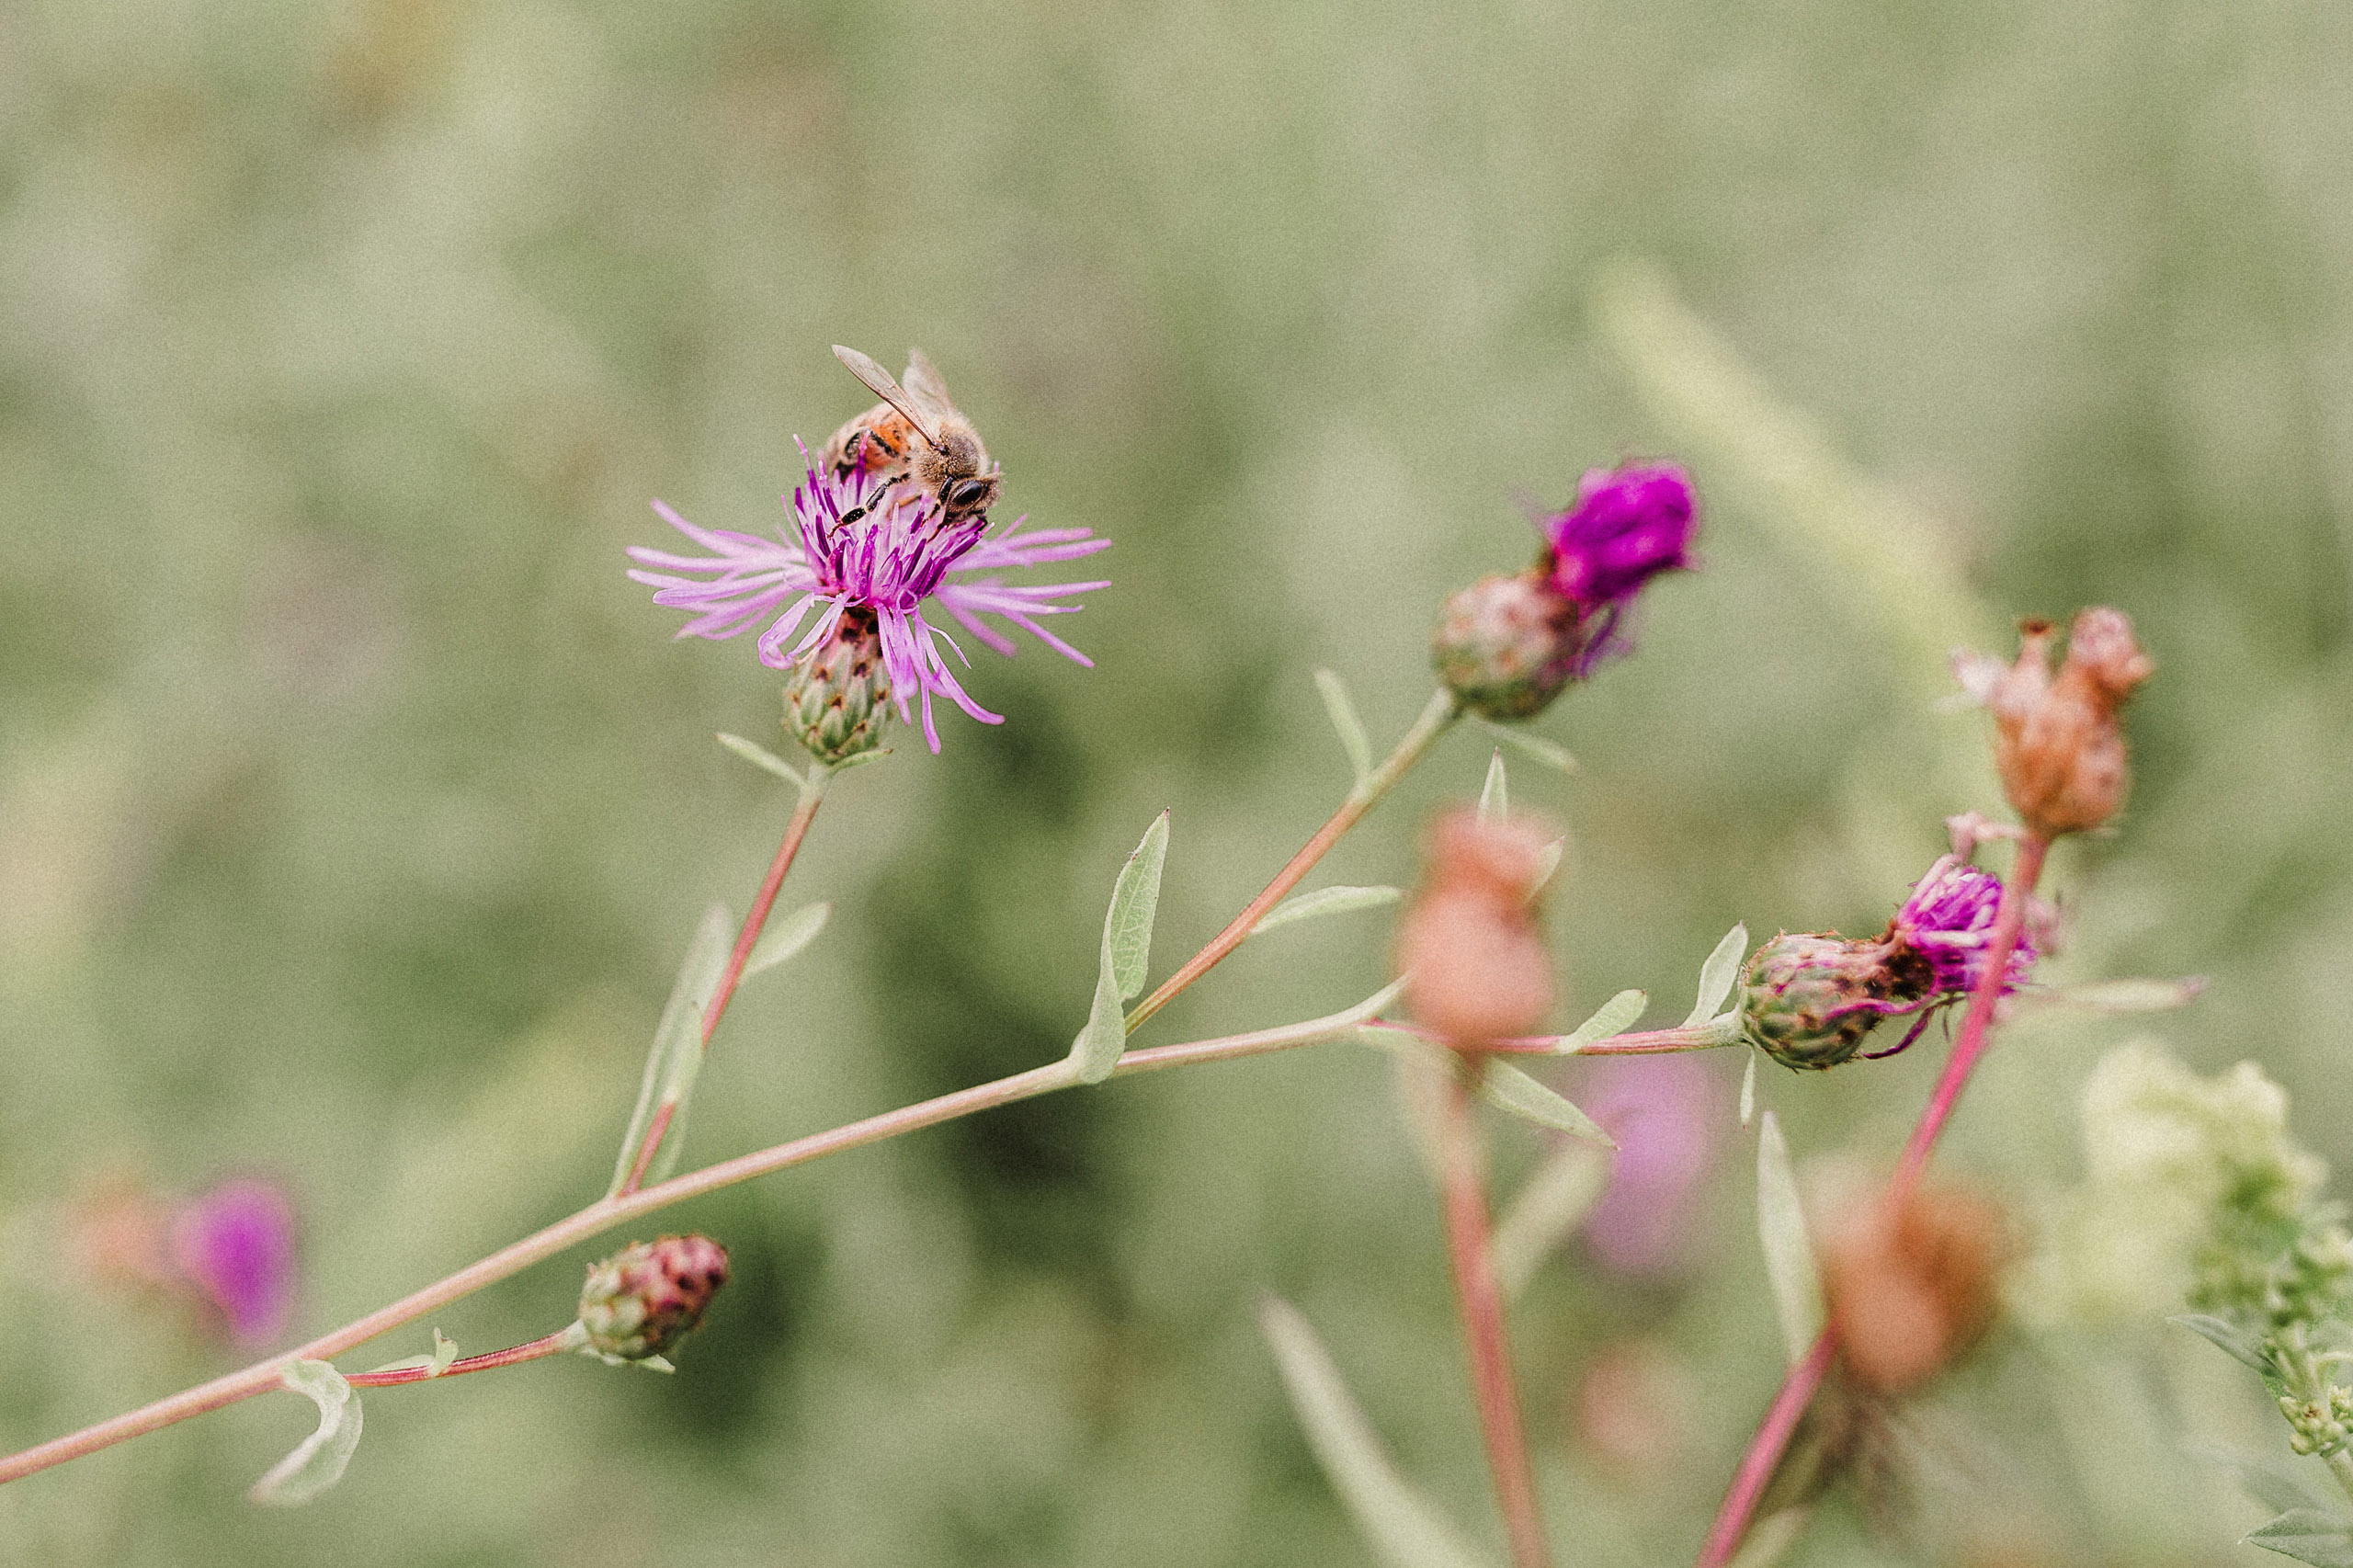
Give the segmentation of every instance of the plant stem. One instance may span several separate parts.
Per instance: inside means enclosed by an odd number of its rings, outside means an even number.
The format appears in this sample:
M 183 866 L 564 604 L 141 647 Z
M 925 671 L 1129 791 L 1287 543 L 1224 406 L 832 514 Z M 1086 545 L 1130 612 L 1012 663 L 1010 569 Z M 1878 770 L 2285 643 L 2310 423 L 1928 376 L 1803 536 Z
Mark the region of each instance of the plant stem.
M 1124 1021 L 1130 1035 L 1247 938 L 1256 925 L 1355 824 L 1411 769 L 1461 714 L 1450 693 L 1437 691 L 1416 721 L 1389 756 L 1356 785 L 1337 811 L 1254 900 L 1230 924 L 1133 1009 Z
M 1487 1042 L 1482 1049 L 1491 1053 L 1515 1055 L 1574 1056 L 1618 1054 L 1657 1054 L 1720 1048 L 1745 1043 L 1738 1036 L 1719 1032 L 1712 1025 L 1623 1033 L 1595 1040 L 1569 1052 L 1560 1049 L 1565 1036 L 1505 1038 Z M 1418 1026 L 1385 1021 L 1370 1027 L 1392 1030 L 1442 1043 L 1442 1036 Z
M 833 768 L 813 757 L 796 807 L 778 851 L 744 922 L 731 956 L 703 1016 L 700 1044 L 705 1051 L 737 987 L 752 952 L 825 792 Z M 619 1196 L 638 1192 L 674 1119 L 676 1105 L 665 1104 L 655 1112 Z
M 454 1360 L 438 1375 L 426 1368 L 407 1368 L 347 1375 L 346 1381 L 353 1387 L 396 1386 L 515 1365 L 557 1354 L 574 1346 L 570 1329 L 557 1331 L 534 1341 L 499 1351 Z
M 1473 1082 L 1484 1066 L 1482 1059 L 1469 1057 L 1450 1085 L 1443 1141 L 1443 1200 L 1452 1270 L 1487 1453 L 1517 1568 L 1548 1568 L 1549 1559 L 1506 1337 L 1501 1289 L 1495 1270 L 1480 1134 L 1472 1106 Z
M 74 1433 L 0 1459 L 2 1484 L 161 1427 L 277 1389 L 281 1369 L 297 1359 L 330 1359 L 415 1319 L 448 1305 L 613 1228 L 695 1197 L 832 1154 L 1073 1085 L 1078 1082 L 1075 1067 L 1065 1060 L 756 1152 L 627 1194 L 605 1199 L 431 1285 L 294 1349 Z M 1366 1020 L 1360 1007 L 1313 1020 L 1246 1034 L 1131 1051 L 1121 1058 L 1112 1075 L 1126 1076 L 1172 1067 L 1233 1060 L 1348 1037 Z
M 1972 992 L 1958 1040 L 1928 1103 L 1914 1131 L 1881 1201 L 1891 1209 L 1902 1204 L 1916 1187 L 1936 1143 L 1988 1043 L 1992 1021 L 2050 845 L 2048 840 L 2029 834 L 2019 838 L 2012 876 L 2006 884 L 1979 983 Z M 1836 1346 L 1836 1322 L 1825 1327 L 1804 1358 L 1791 1368 L 1737 1471 L 1698 1561 L 1698 1568 L 1722 1568 L 1738 1550 L 1764 1490 L 1795 1431 L 1798 1420 L 1826 1375 Z
M 2353 1499 L 2353 1453 L 2340 1447 L 2326 1456 L 2325 1463 L 2348 1499 Z

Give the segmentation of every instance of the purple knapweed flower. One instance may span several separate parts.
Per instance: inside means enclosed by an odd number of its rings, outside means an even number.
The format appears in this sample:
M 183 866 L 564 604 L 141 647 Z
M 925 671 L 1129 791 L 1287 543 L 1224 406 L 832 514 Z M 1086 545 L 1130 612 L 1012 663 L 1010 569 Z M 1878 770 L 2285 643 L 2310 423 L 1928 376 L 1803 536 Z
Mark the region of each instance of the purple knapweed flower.
M 291 1316 L 294 1284 L 294 1215 L 290 1205 L 278 1188 L 261 1181 L 228 1181 L 180 1207 L 170 1223 L 169 1244 L 174 1265 L 220 1312 L 233 1338 L 246 1344 L 267 1343 L 282 1333 Z
M 1690 568 L 1689 547 L 1697 528 L 1696 494 L 1687 472 L 1677 465 L 1631 463 L 1614 470 L 1591 469 L 1583 476 L 1574 505 L 1541 524 L 1552 551 L 1552 582 L 1558 593 L 1578 605 L 1581 637 L 1574 678 L 1583 679 L 1595 665 L 1627 648 L 1620 623 L 1646 582 L 1662 572 Z
M 1585 1246 L 1602 1266 L 1621 1274 L 1646 1278 L 1670 1272 L 1688 1256 L 1694 1244 L 1693 1208 L 1717 1152 L 1723 1098 L 1712 1074 L 1700 1062 L 1684 1055 L 1596 1059 L 1579 1080 L 1579 1103 L 1619 1143 L 1610 1181 L 1583 1224 Z
M 875 615 L 889 687 L 903 722 L 913 722 L 910 697 L 919 699 L 924 735 L 933 753 L 940 748 L 932 713 L 934 694 L 944 696 L 981 722 L 1003 722 L 967 695 L 939 649 L 942 640 L 969 666 L 961 647 L 924 616 L 924 601 L 929 597 L 983 644 L 1010 656 L 1017 644 L 980 616 L 996 615 L 1085 667 L 1093 662 L 1039 624 L 1038 617 L 1075 612 L 1082 606 L 1052 600 L 1108 586 L 1108 581 L 1009 586 L 998 577 L 968 574 L 1079 559 L 1109 546 L 1085 528 L 1020 531 L 1024 517 L 993 537 L 984 516 L 944 525 L 933 502 L 902 485 L 877 486 L 862 471 L 838 479 L 813 464 L 789 499 L 798 541 L 695 527 L 658 500 L 655 513 L 713 555 L 687 557 L 634 546 L 627 553 L 644 568 L 628 575 L 656 589 L 654 603 L 695 612 L 677 636 L 731 638 L 774 616 L 756 645 L 762 663 L 784 670 L 825 643 L 847 611 L 861 608 Z
M 1889 936 L 1926 957 L 1934 973 L 1929 989 L 1940 993 L 1972 993 L 1981 980 L 2004 892 L 1999 878 L 1949 855 L 1939 858 L 1917 884 L 1894 918 Z M 2039 953 L 2034 929 L 2038 923 L 2031 909 L 2008 961 L 2003 990 L 2011 992 L 2027 983 Z

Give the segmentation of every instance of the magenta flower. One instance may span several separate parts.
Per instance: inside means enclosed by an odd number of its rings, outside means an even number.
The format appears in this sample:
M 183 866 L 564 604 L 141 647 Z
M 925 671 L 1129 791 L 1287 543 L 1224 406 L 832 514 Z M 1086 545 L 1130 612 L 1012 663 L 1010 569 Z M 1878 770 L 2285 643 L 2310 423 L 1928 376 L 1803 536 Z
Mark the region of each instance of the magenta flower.
M 1108 581 L 1009 586 L 999 577 L 967 574 L 1079 559 L 1110 545 L 1084 528 L 1020 531 L 1024 517 L 994 537 L 984 516 L 945 526 L 933 504 L 900 484 L 879 490 L 863 472 L 837 480 L 813 465 L 789 499 L 798 541 L 695 527 L 657 499 L 655 513 L 713 555 L 687 557 L 634 546 L 627 553 L 642 565 L 665 571 L 631 570 L 631 578 L 655 587 L 654 603 L 695 612 L 677 635 L 725 640 L 775 617 L 757 640 L 758 656 L 769 667 L 786 669 L 824 643 L 847 611 L 863 608 L 877 618 L 884 667 L 902 721 L 912 722 L 911 693 L 919 698 L 923 732 L 932 752 L 940 749 L 932 714 L 934 694 L 942 695 L 980 722 L 1003 722 L 966 693 L 939 649 L 942 641 L 968 668 L 969 661 L 952 636 L 926 619 L 923 601 L 930 598 L 980 642 L 1009 657 L 1017 649 L 1009 636 L 980 617 L 996 616 L 1086 667 L 1093 662 L 1040 625 L 1040 617 L 1074 612 L 1083 607 L 1056 599 L 1108 586 Z
M 1673 464 L 1629 464 L 1615 470 L 1590 470 L 1582 477 L 1576 502 L 1566 511 L 1541 523 L 1552 553 L 1552 586 L 1578 607 L 1580 644 L 1573 676 L 1584 679 L 1597 665 L 1628 649 L 1620 624 L 1643 585 L 1660 572 L 1690 568 L 1689 546 L 1697 528 L 1696 495 L 1686 471 Z
M 1889 935 L 1927 957 L 1935 973 L 1930 990 L 1939 993 L 1972 993 L 1984 973 L 1985 949 L 1990 946 L 2003 892 L 2001 880 L 1950 855 L 1940 858 L 1918 883 L 1895 917 Z M 2027 983 L 2039 954 L 2034 927 L 2040 922 L 2031 908 L 2009 960 L 2003 991 L 2011 992 Z
M 232 1181 L 180 1207 L 170 1224 L 169 1244 L 174 1266 L 222 1312 L 232 1336 L 245 1345 L 267 1342 L 281 1334 L 291 1317 L 294 1280 L 294 1216 L 290 1203 L 275 1187 L 257 1181 Z
M 1715 1155 L 1723 1112 L 1714 1075 L 1703 1063 L 1684 1055 L 1595 1059 L 1580 1079 L 1579 1102 L 1619 1144 L 1610 1182 L 1585 1221 L 1583 1235 L 1587 1250 L 1602 1266 L 1620 1274 L 1649 1278 L 1671 1271 L 1687 1257 L 1694 1243 L 1693 1210 Z

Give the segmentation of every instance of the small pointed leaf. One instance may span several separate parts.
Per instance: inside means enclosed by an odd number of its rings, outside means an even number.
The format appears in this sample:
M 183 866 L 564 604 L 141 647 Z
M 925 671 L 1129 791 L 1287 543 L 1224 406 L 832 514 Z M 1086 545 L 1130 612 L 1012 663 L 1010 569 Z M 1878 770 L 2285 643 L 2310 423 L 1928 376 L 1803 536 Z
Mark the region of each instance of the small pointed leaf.
M 1550 881 L 1557 871 L 1563 858 L 1567 841 L 1565 835 L 1554 839 L 1540 851 L 1537 859 L 1537 870 L 1529 887 L 1529 898 L 1534 898 Z
M 1635 988 L 1619 992 L 1568 1035 L 1562 1038 L 1558 1050 L 1561 1054 L 1573 1053 L 1625 1030 L 1639 1018 L 1647 1006 L 1647 994 Z
M 2268 1376 L 2274 1370 L 2270 1358 L 2256 1336 L 2219 1317 L 2204 1314 L 2183 1314 L 2168 1317 L 2168 1322 L 2200 1335 L 2249 1368 Z
M 306 1503 L 339 1481 L 362 1434 L 361 1403 L 347 1381 L 327 1361 L 300 1360 L 290 1363 L 280 1374 L 281 1386 L 310 1398 L 319 1408 L 319 1426 L 256 1483 L 248 1494 L 250 1502 L 269 1506 L 293 1506 Z
M 1402 1476 L 1306 1320 L 1286 1301 L 1270 1295 L 1262 1301 L 1258 1313 L 1290 1400 L 1317 1460 L 1370 1546 L 1389 1568 L 1484 1568 L 1483 1561 Z
M 1258 921 L 1249 934 L 1254 937 L 1281 926 L 1345 912 L 1397 903 L 1403 896 L 1400 889 L 1388 886 L 1333 886 L 1293 896 L 1281 902 Z
M 1567 750 L 1550 741 L 1511 725 L 1482 721 L 1483 726 L 1503 742 L 1516 748 L 1527 756 L 1563 774 L 1574 775 L 1579 771 L 1579 765 Z
M 1756 1108 L 1756 1093 L 1757 1071 L 1757 1052 L 1753 1050 L 1748 1052 L 1745 1067 L 1739 1102 L 1739 1120 L 1743 1127 L 1748 1126 L 1753 1119 Z
M 717 733 L 715 737 L 721 744 L 753 765 L 802 789 L 807 789 L 807 781 L 800 772 L 782 759 L 750 740 L 727 733 Z
M 642 1076 L 640 1095 L 620 1153 L 608 1197 L 619 1192 L 631 1173 L 646 1133 L 664 1104 L 675 1108 L 663 1144 L 645 1179 L 657 1181 L 676 1165 L 687 1104 L 703 1057 L 701 1024 L 731 949 L 732 918 L 724 904 L 710 904 L 692 938 L 657 1028 Z
M 2069 1011 L 2108 1015 L 2120 1015 L 2178 1009 L 2187 1006 L 2204 991 L 2208 983 L 2204 976 L 2174 980 L 2130 978 L 2026 990 L 2012 997 L 2010 1005 L 2021 1011 Z
M 830 902 L 822 902 L 803 906 L 781 921 L 771 921 L 747 958 L 743 975 L 746 978 L 786 962 L 813 942 L 828 922 L 833 906 Z
M 1102 936 L 1097 985 L 1087 1022 L 1074 1040 L 1069 1060 L 1077 1066 L 1082 1082 L 1097 1083 L 1110 1075 L 1125 1048 L 1126 1029 L 1122 1003 L 1142 991 L 1147 974 L 1150 942 L 1168 839 L 1169 812 L 1161 812 L 1127 861 L 1116 881 Z
M 1357 785 L 1361 786 L 1370 778 L 1373 766 L 1369 737 L 1341 677 L 1333 670 L 1318 668 L 1313 676 L 1331 721 L 1350 763 Z
M 1820 1278 L 1785 1141 L 1774 1114 L 1768 1110 L 1763 1116 L 1758 1153 L 1758 1227 L 1788 1360 L 1793 1366 L 1803 1359 L 1824 1325 L 1824 1313 Z
M 2353 1524 L 2331 1512 L 2314 1508 L 2297 1508 L 2282 1514 L 2243 1539 L 2246 1544 L 2258 1546 L 2317 1568 L 2353 1568 Z
M 1518 1296 L 1550 1253 L 1584 1220 L 1607 1186 L 1612 1165 L 1608 1156 L 1589 1142 L 1564 1142 L 1544 1162 L 1511 1202 L 1495 1226 L 1492 1242 L 1493 1265 L 1506 1297 Z
M 1695 1006 L 1682 1026 L 1688 1028 L 1707 1023 L 1715 1016 L 1730 994 L 1747 949 L 1748 938 L 1745 924 L 1738 924 L 1723 937 L 1704 962 L 1700 972 Z
M 1489 1058 L 1475 1085 L 1482 1096 L 1498 1108 L 1552 1131 L 1564 1132 L 1612 1149 L 1617 1146 L 1610 1136 L 1576 1106 L 1520 1069 L 1500 1060 Z
M 1477 808 L 1478 819 L 1482 822 L 1500 822 L 1508 816 L 1507 785 L 1502 752 L 1499 746 L 1494 750 Z

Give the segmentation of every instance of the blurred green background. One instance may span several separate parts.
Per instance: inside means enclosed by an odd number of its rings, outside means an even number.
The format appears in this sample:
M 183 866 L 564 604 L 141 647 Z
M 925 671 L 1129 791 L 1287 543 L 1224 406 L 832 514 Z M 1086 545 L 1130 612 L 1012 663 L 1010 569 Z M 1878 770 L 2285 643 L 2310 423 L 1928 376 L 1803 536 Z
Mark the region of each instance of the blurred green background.
M 2160 1031 L 2207 1068 L 2254 1054 L 2292 1087 L 2302 1134 L 2341 1163 L 2353 1152 L 2344 980 L 2352 953 L 2353 36 L 2327 0 L 2226 5 L 1527 0 L 1455 6 L 26 0 L 0 10 L 0 1445 L 41 1439 L 237 1364 L 194 1318 L 82 1278 L 60 1236 L 74 1204 L 110 1178 L 188 1193 L 233 1174 L 282 1181 L 302 1212 L 302 1335 L 410 1290 L 601 1191 L 647 1038 L 699 910 L 748 900 L 790 802 L 710 734 L 773 736 L 778 684 L 743 644 L 685 643 L 621 570 L 658 494 L 705 526 L 767 528 L 796 457 L 865 402 L 825 346 L 928 349 L 1006 469 L 1006 506 L 1117 539 L 1074 637 L 1099 667 L 976 652 L 975 695 L 1007 715 L 843 780 L 786 895 L 839 905 L 812 953 L 747 987 L 704 1074 L 688 1157 L 725 1155 L 1052 1058 L 1084 1017 L 1110 875 L 1155 811 L 1175 812 L 1157 970 L 1206 939 L 1335 805 L 1347 780 L 1308 676 L 1341 670 L 1384 745 L 1427 695 L 1425 632 L 1443 591 L 1528 554 L 1518 494 L 1559 504 L 1586 466 L 1660 451 L 1689 461 L 1707 498 L 1706 569 L 1651 596 L 1640 653 L 1540 721 L 1584 770 L 1513 781 L 1575 835 L 1549 927 L 1566 976 L 1562 1024 L 1631 984 L 1670 1023 L 1723 927 L 1876 929 L 1964 806 L 1994 807 L 1975 715 L 1938 711 L 1945 646 L 2095 599 L 2128 608 L 2164 667 L 2131 715 L 2141 784 L 2123 832 L 2058 860 L 2075 938 L 2052 975 L 2211 973 L 2209 996 Z M 369 1398 L 368 1437 L 341 1489 L 291 1515 L 240 1500 L 312 1418 L 292 1398 L 261 1399 L 0 1491 L 0 1562 L 55 1564 L 1270 1564 L 1370 1562 L 1291 1421 L 1249 1309 L 1270 1288 L 1304 1309 L 1410 1472 L 1482 1541 L 1495 1535 L 1430 1196 L 1382 1059 L 1339 1046 L 1056 1096 L 739 1188 L 676 1214 L 733 1248 L 738 1275 L 667 1382 L 570 1361 Z M 1801 1542 L 1801 1562 L 2225 1563 L 2259 1517 L 2184 1442 L 2285 1451 L 2251 1378 L 2160 1331 L 2148 1320 L 2056 1344 L 2013 1329 L 1894 1425 L 1914 1505 L 1842 1501 Z M 1566 1247 L 1524 1298 L 1514 1324 L 1545 1497 L 1564 1562 L 1685 1562 L 1779 1371 L 1726 1052 L 1688 1265 L 1627 1280 Z M 1972 1090 L 1947 1159 L 2026 1211 L 2075 1176 L 2074 1087 L 2132 1020 L 2021 1027 Z M 1319 1015 L 1381 983 L 1388 926 L 1379 913 L 1305 926 L 1245 949 L 1140 1037 L 1154 1044 Z M 1763 1086 L 1802 1155 L 1891 1156 L 1943 1056 L 1935 1040 L 1894 1062 Z M 1318 872 L 1319 881 L 1410 881 L 1419 821 L 1477 786 L 1486 743 L 1459 735 Z M 568 1320 L 584 1251 L 435 1318 L 471 1352 Z M 1632 1450 L 1589 1431 L 1591 1370 L 1634 1364 Z M 1543 1145 L 1496 1129 L 1506 1186 Z M 347 1366 L 425 1348 L 421 1324 Z

